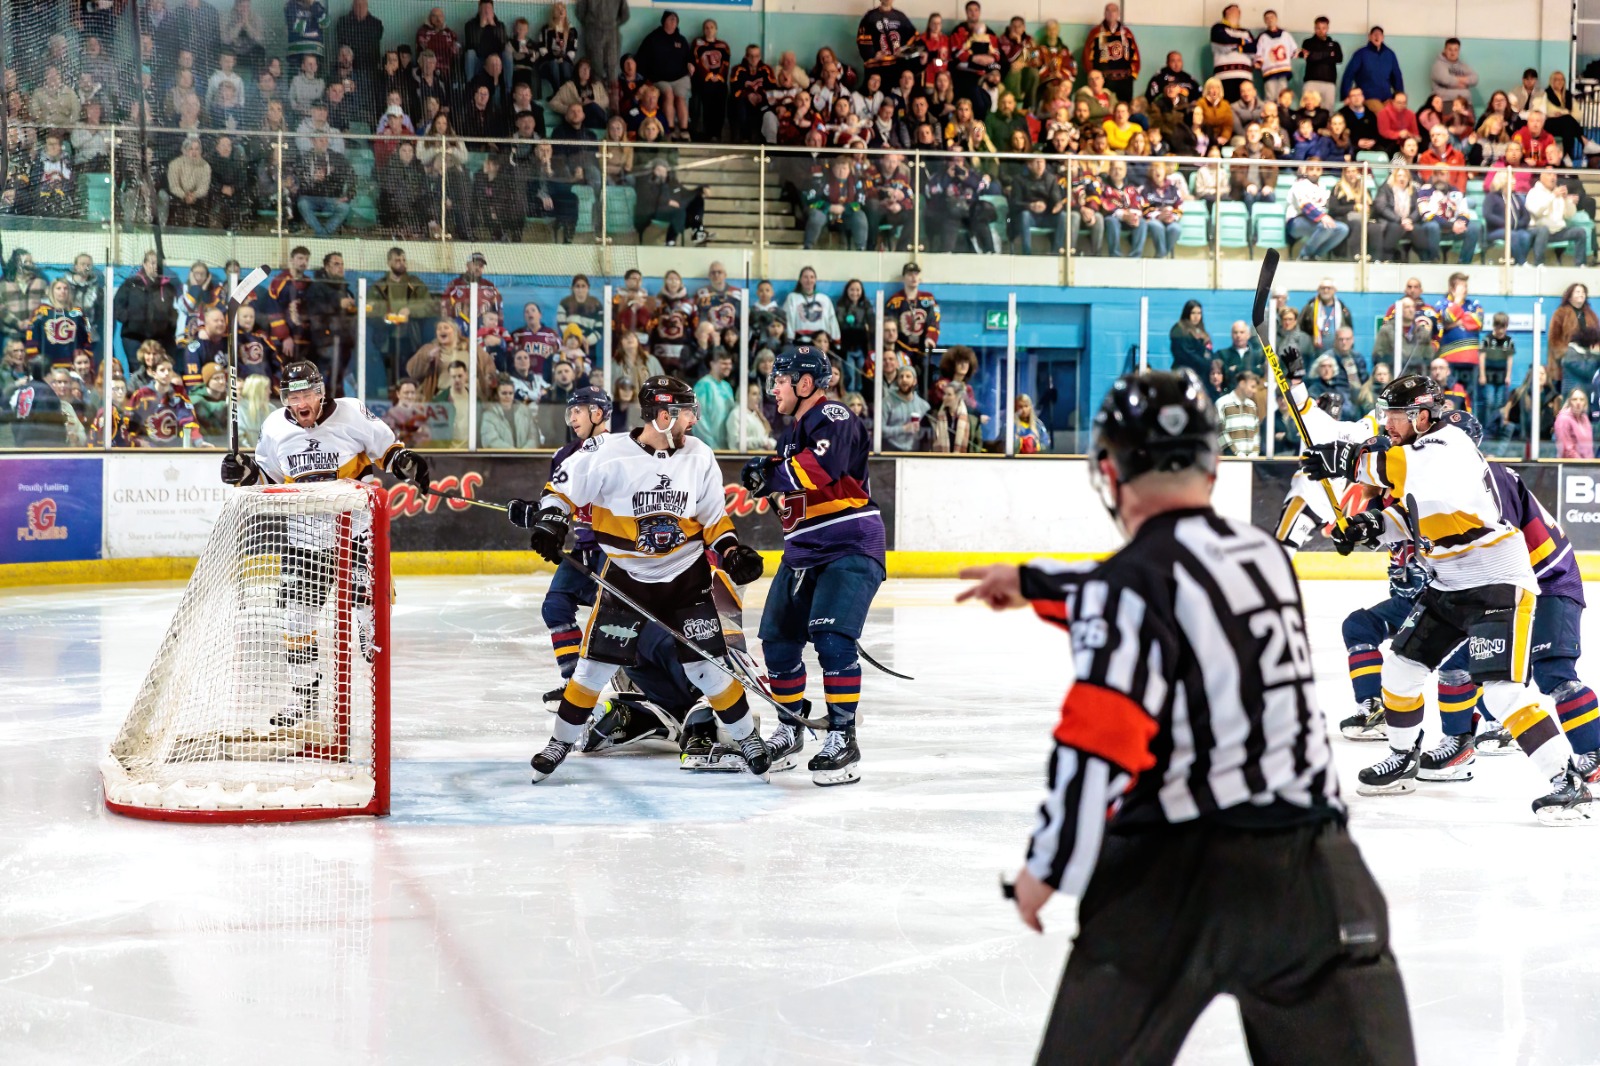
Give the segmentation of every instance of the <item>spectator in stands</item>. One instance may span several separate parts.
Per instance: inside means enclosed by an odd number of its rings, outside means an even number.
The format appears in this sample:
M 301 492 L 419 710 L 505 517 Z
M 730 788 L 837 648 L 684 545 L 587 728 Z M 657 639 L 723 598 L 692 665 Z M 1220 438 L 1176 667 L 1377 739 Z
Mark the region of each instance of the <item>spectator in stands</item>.
M 1149 235 L 1150 224 L 1144 213 L 1145 203 L 1142 191 L 1137 185 L 1127 180 L 1127 164 L 1120 160 L 1114 160 L 1109 165 L 1104 181 L 1100 187 L 1100 209 L 1103 215 L 1108 247 L 1111 255 L 1121 257 L 1121 236 L 1127 232 L 1131 238 L 1130 257 L 1140 258 Z
M 680 236 L 688 232 L 687 207 L 692 193 L 681 184 L 666 157 L 657 157 L 651 163 L 649 170 L 637 177 L 635 182 L 636 194 L 634 221 L 641 243 L 648 228 L 654 223 L 663 223 L 667 226 L 665 244 L 669 247 L 676 246 Z
M 595 77 L 592 63 L 587 59 L 581 59 L 576 62 L 571 78 L 560 84 L 550 102 L 552 109 L 564 114 L 575 104 L 583 109 L 585 117 L 584 126 L 602 131 L 607 128 L 607 118 L 610 99 L 602 82 Z
M 1344 382 L 1349 396 L 1354 397 L 1370 375 L 1365 357 L 1356 351 L 1354 330 L 1349 326 L 1341 326 L 1335 331 L 1332 349 L 1323 350 L 1322 355 L 1331 356 Z
M 1527 209 L 1525 196 L 1519 192 L 1507 192 L 1509 171 L 1502 169 L 1489 174 L 1489 188 L 1483 202 L 1483 217 L 1486 245 L 1504 241 L 1508 244 L 1512 264 L 1527 265 L 1532 244 L 1531 219 Z
M 1255 36 L 1240 26 L 1240 10 L 1237 4 L 1230 3 L 1223 8 L 1221 19 L 1210 28 L 1210 39 L 1214 76 L 1222 82 L 1226 100 L 1231 103 L 1239 98 L 1239 88 L 1243 82 L 1252 80 L 1255 63 Z
M 1167 85 L 1177 85 L 1176 98 L 1183 106 L 1192 105 L 1200 95 L 1201 87 L 1194 77 L 1184 69 L 1182 52 L 1172 51 L 1167 54 L 1165 65 L 1152 76 L 1146 88 L 1145 95 L 1149 107 L 1154 110 L 1159 102 L 1167 96 Z
M 1310 337 L 1311 345 L 1306 354 L 1324 351 L 1332 345 L 1338 329 L 1342 327 L 1353 327 L 1353 319 L 1349 308 L 1338 296 L 1337 289 L 1331 278 L 1324 278 L 1319 282 L 1315 295 L 1299 312 L 1299 326 Z
M 518 401 L 516 385 L 509 378 L 497 382 L 495 402 L 484 407 L 480 415 L 478 446 L 486 449 L 525 450 L 539 447 L 542 443 L 535 417 L 535 410 L 531 403 Z
M 1156 160 L 1150 163 L 1142 193 L 1145 204 L 1144 210 L 1154 242 L 1157 257 L 1175 258 L 1179 238 L 1182 232 L 1182 219 L 1187 193 L 1183 180 L 1174 167 L 1170 172 L 1166 161 Z
M 1329 195 L 1319 184 L 1322 168 L 1319 162 L 1312 160 L 1303 165 L 1286 198 L 1286 232 L 1290 242 L 1303 241 L 1297 258 L 1304 261 L 1323 257 L 1348 239 L 1350 226 L 1336 220 L 1327 210 Z
M 479 0 L 476 16 L 465 25 L 461 40 L 465 79 L 470 82 L 484 67 L 485 60 L 492 55 L 500 57 L 504 91 L 509 94 L 511 87 L 511 74 L 514 64 L 514 55 L 510 45 L 511 34 L 495 12 L 493 0 Z M 423 44 L 419 34 L 419 48 Z
M 1587 287 L 1581 283 L 1573 283 L 1564 291 L 1561 303 L 1551 314 L 1548 334 L 1546 376 L 1553 386 L 1559 387 L 1564 383 L 1560 361 L 1573 337 L 1583 329 L 1600 331 L 1600 318 L 1589 303 Z M 1565 384 L 1580 386 L 1583 382 L 1572 381 Z
M 157 341 L 163 350 L 170 350 L 175 341 L 177 288 L 173 281 L 159 271 L 159 261 L 154 250 L 145 253 L 140 270 L 117 287 L 112 314 L 119 327 L 125 362 L 132 366 L 140 365 L 136 355 L 145 341 Z M 37 306 L 44 296 L 43 280 L 32 269 L 32 259 L 25 250 L 14 251 L 0 295 L 5 296 L 4 313 L 7 317 L 18 303 L 11 298 L 13 290 L 20 293 L 20 302 Z M 0 318 L 0 327 L 7 324 L 7 318 Z
M 1595 457 L 1594 430 L 1588 415 L 1588 396 L 1584 388 L 1573 388 L 1555 419 L 1554 425 L 1557 448 L 1556 458 L 1591 460 Z
M 1309 361 L 1320 350 L 1314 343 L 1309 335 L 1300 328 L 1299 314 L 1292 308 L 1286 305 L 1278 309 L 1278 325 L 1275 343 L 1276 349 L 1281 352 L 1291 348 L 1299 352 Z
M 1131 101 L 1140 69 L 1140 58 L 1135 34 L 1122 22 L 1120 4 L 1108 3 L 1104 8 L 1102 22 L 1090 28 L 1084 46 L 1084 70 L 1086 75 L 1097 70 L 1104 79 L 1104 83 L 1120 100 Z
M 599 299 L 591 294 L 590 281 L 585 274 L 576 274 L 571 281 L 569 294 L 559 301 L 556 327 L 558 332 L 564 336 L 573 331 L 581 339 L 585 352 L 592 354 L 600 340 L 604 310 Z
M 692 50 L 690 44 L 679 30 L 679 19 L 674 11 L 663 12 L 660 25 L 644 37 L 637 51 L 640 72 L 661 94 L 661 105 L 670 140 L 689 141 L 689 101 L 692 94 L 691 83 Z
M 1550 146 L 1558 143 L 1555 137 L 1546 127 L 1547 122 L 1545 113 L 1540 107 L 1533 107 L 1526 113 L 1524 125 L 1513 134 L 1513 142 L 1519 145 L 1525 158 L 1533 165 L 1538 165 L 1545 157 L 1545 153 Z
M 1412 183 L 1410 171 L 1405 166 L 1394 166 L 1387 181 L 1379 189 L 1374 199 L 1373 212 L 1380 223 L 1381 245 L 1376 255 L 1380 261 L 1391 262 L 1400 259 L 1400 243 L 1409 240 L 1421 255 L 1436 254 L 1436 249 L 1429 249 L 1426 234 L 1421 235 L 1422 246 L 1417 247 L 1422 220 L 1417 192 Z
M 1221 146 L 1230 143 L 1233 133 L 1233 113 L 1231 105 L 1224 97 L 1224 86 L 1219 79 L 1214 77 L 1206 79 L 1200 99 L 1194 111 L 1194 125 L 1205 132 L 1211 143 Z
M 1259 341 L 1247 323 L 1240 320 L 1232 323 L 1230 346 L 1215 354 L 1222 360 L 1225 384 L 1231 388 L 1236 384 L 1238 375 L 1246 371 L 1259 375 L 1265 371 L 1265 357 Z
M 413 448 L 428 446 L 431 442 L 431 435 L 428 428 L 428 410 L 420 401 L 418 382 L 405 377 L 397 383 L 394 403 L 381 419 L 393 430 L 399 443 L 404 447 Z
M 1178 319 L 1169 331 L 1169 341 L 1173 370 L 1189 369 L 1198 377 L 1204 380 L 1213 358 L 1211 337 L 1204 327 L 1202 306 L 1199 301 L 1191 299 L 1185 302 Z
M 401 141 L 392 156 L 378 167 L 378 218 L 380 227 L 396 239 L 418 239 L 427 231 L 429 222 L 437 222 L 440 191 L 436 181 L 431 183 L 421 164 L 417 161 L 415 144 L 410 141 Z
M 923 190 L 929 205 L 924 224 L 929 228 L 932 251 L 958 251 L 958 234 L 963 223 L 967 223 L 970 246 L 979 253 L 993 254 L 996 250 L 991 225 L 998 217 L 995 207 L 982 198 L 988 194 L 991 184 L 989 176 L 969 163 L 966 157 L 958 149 L 946 157 L 943 168 L 932 172 L 925 180 Z
M 1258 202 L 1275 202 L 1275 189 L 1279 173 L 1277 169 L 1261 164 L 1275 159 L 1275 153 L 1262 141 L 1260 124 L 1252 123 L 1245 129 L 1244 144 L 1235 149 L 1228 168 L 1229 176 L 1230 198 L 1251 207 Z
M 1463 192 L 1453 189 L 1446 172 L 1435 169 L 1433 184 L 1419 189 L 1418 200 L 1424 228 L 1428 230 L 1427 244 L 1435 256 L 1442 239 L 1451 239 L 1458 245 L 1459 261 L 1464 264 L 1470 263 L 1483 236 L 1483 223 L 1475 215 Z
M 967 453 L 981 450 L 981 433 L 977 432 L 965 402 L 963 389 L 959 383 L 946 381 L 941 385 L 940 402 L 938 407 L 922 416 L 917 437 L 917 450 L 939 453 Z
M 1561 70 L 1553 70 L 1542 98 L 1546 129 L 1553 135 L 1575 162 L 1583 156 L 1586 149 L 1583 128 L 1575 116 L 1576 104 L 1566 84 L 1566 76 Z M 1600 150 L 1593 147 L 1593 142 L 1587 142 L 1590 155 Z
M 763 412 L 765 396 L 760 385 L 752 383 L 745 386 L 742 404 L 728 414 L 724 435 L 728 448 L 760 452 L 772 450 L 775 445 L 773 430 Z
M 1356 152 L 1381 150 L 1382 144 L 1377 113 L 1368 106 L 1365 93 L 1359 86 L 1355 86 L 1347 93 L 1345 106 L 1338 112 L 1350 134 L 1350 151 L 1347 158 L 1353 158 Z
M 328 138 L 319 135 L 312 138 L 312 150 L 302 156 L 296 171 L 298 194 L 296 205 L 299 215 L 315 235 L 325 237 L 337 233 L 349 216 L 351 199 L 354 189 L 354 173 L 342 154 L 330 150 Z
M 1577 195 L 1570 192 L 1564 180 L 1553 169 L 1539 171 L 1538 179 L 1526 195 L 1526 206 L 1531 218 L 1532 241 L 1530 251 L 1530 263 L 1538 265 L 1550 244 L 1565 245 L 1572 251 L 1576 265 L 1584 265 L 1587 260 L 1586 233 L 1571 222 L 1577 211 Z
M 798 276 L 796 287 L 788 294 L 783 307 L 783 317 L 796 344 L 814 343 L 818 334 L 827 334 L 832 346 L 836 346 L 840 331 L 836 310 L 831 298 L 817 289 L 817 272 L 809 265 L 802 268 Z
M 1434 60 L 1430 69 L 1432 91 L 1448 102 L 1457 98 L 1470 99 L 1472 89 L 1478 85 L 1479 77 L 1475 69 L 1460 58 L 1461 40 L 1452 36 L 1445 41 L 1441 54 Z
M 446 317 L 436 320 L 434 328 L 434 340 L 417 350 L 406 363 L 405 372 L 407 377 L 417 382 L 420 395 L 432 398 L 449 387 L 449 368 L 454 364 L 461 364 L 464 383 L 467 376 L 467 362 L 471 355 L 468 343 L 454 319 Z M 478 352 L 478 379 L 481 385 L 495 382 L 495 371 L 492 359 L 485 351 Z
M 1011 236 L 1018 242 L 1021 254 L 1031 255 L 1033 231 L 1042 229 L 1051 236 L 1051 254 L 1062 255 L 1067 237 L 1068 198 L 1066 190 L 1057 176 L 1047 171 L 1047 159 L 1040 155 L 1032 155 L 1027 161 L 1025 171 L 1012 182 L 1009 197 L 1009 213 L 1012 230 Z
M 1408 100 L 1405 92 L 1397 92 L 1384 107 L 1377 111 L 1378 150 L 1392 153 L 1398 151 L 1408 137 L 1420 141 L 1421 136 L 1416 114 L 1407 107 Z
M 1344 61 L 1342 47 L 1338 41 L 1329 36 L 1329 19 L 1320 15 L 1315 21 L 1313 36 L 1304 40 L 1297 54 L 1298 58 L 1305 60 L 1304 80 L 1301 91 L 1316 91 L 1324 99 L 1334 99 L 1337 95 L 1335 86 L 1339 79 L 1338 68 Z
M 168 187 L 171 198 L 169 223 L 176 227 L 205 228 L 211 224 L 211 210 L 209 201 L 212 179 L 211 165 L 202 157 L 199 137 L 189 137 L 184 141 L 181 155 L 169 163 L 166 170 Z
M 1417 160 L 1420 168 L 1417 177 L 1420 183 L 1433 184 L 1437 178 L 1442 178 L 1458 192 L 1465 192 L 1468 175 L 1466 169 L 1466 159 L 1459 149 L 1453 146 L 1448 129 L 1442 123 L 1432 128 L 1428 150 Z
M 157 357 L 151 375 L 151 384 L 132 393 L 128 400 L 130 412 L 129 433 L 136 447 L 181 447 L 186 442 L 198 442 L 199 432 L 192 407 L 179 387 L 171 357 L 163 353 Z M 25 446 L 19 436 L 18 446 Z
M 54 218 L 75 218 L 81 214 L 77 182 L 71 162 L 63 148 L 63 134 L 52 129 L 44 135 L 43 144 L 29 169 L 28 184 L 32 194 L 31 214 Z
M 831 163 L 828 170 L 818 175 L 806 197 L 807 218 L 803 246 L 811 250 L 824 230 L 840 230 L 848 236 L 851 250 L 860 251 L 865 250 L 868 236 L 868 223 L 865 211 L 866 190 L 850 159 L 841 155 Z
M 1352 54 L 1340 83 L 1340 96 L 1347 98 L 1352 87 L 1360 87 L 1366 99 L 1381 107 L 1397 92 L 1404 91 L 1404 83 L 1397 55 L 1384 44 L 1384 32 L 1381 26 L 1373 26 L 1369 31 L 1367 44 Z
M 694 434 L 715 450 L 726 450 L 733 446 L 728 437 L 729 419 L 735 412 L 735 395 L 732 382 L 733 362 L 732 355 L 719 347 L 712 353 L 706 373 L 695 382 L 694 391 L 701 415 L 693 429 Z
M 903 365 L 895 373 L 893 388 L 885 392 L 883 410 L 883 443 L 886 450 L 910 452 L 916 449 L 919 428 L 930 409 L 928 402 L 917 390 L 917 371 L 912 366 Z

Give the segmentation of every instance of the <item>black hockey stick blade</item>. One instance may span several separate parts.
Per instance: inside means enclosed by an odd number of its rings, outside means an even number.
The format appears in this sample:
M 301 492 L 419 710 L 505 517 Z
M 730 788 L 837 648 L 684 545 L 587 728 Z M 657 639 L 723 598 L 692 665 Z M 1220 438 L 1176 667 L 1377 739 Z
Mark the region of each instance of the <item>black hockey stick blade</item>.
M 1261 329 L 1265 320 L 1267 302 L 1270 298 L 1271 288 L 1280 259 L 1278 249 L 1268 248 L 1265 253 L 1258 281 L 1252 312 L 1252 322 L 1257 331 Z
M 858 653 L 863 660 L 881 672 L 899 679 L 910 681 L 915 681 L 913 677 L 893 670 L 880 663 L 858 644 Z

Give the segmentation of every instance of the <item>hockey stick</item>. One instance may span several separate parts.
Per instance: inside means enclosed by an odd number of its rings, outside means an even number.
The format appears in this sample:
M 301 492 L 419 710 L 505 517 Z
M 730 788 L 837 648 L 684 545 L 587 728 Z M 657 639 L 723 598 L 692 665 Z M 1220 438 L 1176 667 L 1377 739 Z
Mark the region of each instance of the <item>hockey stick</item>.
M 1268 249 L 1265 254 L 1254 300 L 1252 315 L 1253 327 L 1279 390 L 1300 436 L 1303 448 L 1309 449 L 1312 443 L 1304 421 L 1291 395 L 1291 387 L 1279 358 L 1263 332 L 1267 302 L 1280 257 L 1277 249 Z M 1336 526 L 1341 532 L 1346 528 L 1347 520 L 1332 485 L 1324 479 L 1322 485 L 1333 513 Z
M 858 642 L 857 651 L 861 658 L 879 671 L 896 678 L 909 681 L 915 681 L 914 677 L 893 670 L 880 663 L 861 647 Z
M 748 691 L 752 690 L 778 711 L 783 719 L 797 721 L 808 728 L 828 730 L 829 724 L 826 718 L 812 719 L 799 717 L 794 708 L 780 703 L 759 684 L 740 676 L 742 671 L 732 667 L 702 648 L 644 608 L 636 601 L 591 569 L 573 553 L 561 552 L 562 559 L 649 623 L 659 626 L 678 643 L 689 649 L 696 655 Z
M 238 455 L 240 446 L 240 432 L 238 412 L 239 387 L 238 372 L 238 336 L 237 313 L 247 297 L 269 276 L 268 268 L 264 265 L 257 268 L 244 278 L 237 280 L 228 296 L 227 310 L 230 326 L 228 377 L 229 455 Z
M 435 489 L 430 486 L 426 489 L 427 493 L 441 498 L 458 501 L 504 513 L 508 512 L 508 506 L 469 497 L 459 493 Z

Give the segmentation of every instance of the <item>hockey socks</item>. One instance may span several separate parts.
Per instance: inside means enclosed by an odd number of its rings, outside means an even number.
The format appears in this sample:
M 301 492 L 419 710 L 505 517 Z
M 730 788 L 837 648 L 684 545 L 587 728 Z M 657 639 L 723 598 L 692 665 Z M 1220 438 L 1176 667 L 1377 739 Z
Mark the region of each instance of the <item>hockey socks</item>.
M 1371 647 L 1351 649 L 1348 656 L 1349 674 L 1356 704 L 1361 705 L 1381 696 L 1381 674 L 1383 663 L 1383 655 L 1379 649 Z
M 1600 701 L 1593 690 L 1580 682 L 1570 682 L 1551 694 L 1555 702 L 1562 729 L 1566 734 L 1574 752 L 1589 753 L 1600 749 Z
M 1455 671 L 1440 674 L 1438 689 L 1438 700 L 1442 734 L 1446 736 L 1458 736 L 1473 732 L 1473 712 L 1481 709 L 1481 690 L 1477 684 L 1464 674 L 1457 676 Z
M 555 658 L 562 677 L 570 679 L 578 661 L 582 643 L 582 630 L 574 626 L 551 631 L 551 639 Z

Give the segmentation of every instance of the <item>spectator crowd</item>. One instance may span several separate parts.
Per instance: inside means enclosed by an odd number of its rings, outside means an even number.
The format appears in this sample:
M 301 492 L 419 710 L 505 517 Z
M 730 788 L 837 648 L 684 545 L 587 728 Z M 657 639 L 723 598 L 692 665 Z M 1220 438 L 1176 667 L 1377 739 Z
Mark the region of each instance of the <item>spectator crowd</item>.
M 1298 40 L 1269 9 L 1258 26 L 1243 26 L 1239 5 L 1227 4 L 1209 31 L 1210 75 L 1192 73 L 1175 50 L 1151 73 L 1116 2 L 1073 48 L 1054 19 L 1033 32 L 1020 15 L 989 23 L 978 0 L 917 26 L 889 0 L 880 0 L 860 19 L 854 49 L 821 47 L 811 61 L 722 40 L 715 18 L 687 28 L 668 10 L 631 53 L 618 54 L 626 0 L 578 0 L 573 13 L 557 1 L 538 27 L 483 0 L 466 23 L 448 25 L 443 8 L 388 6 L 387 14 L 416 11 L 417 25 L 389 26 L 362 0 L 334 19 L 323 0 L 147 0 L 130 26 L 110 0 L 16 6 L 12 22 L 46 47 L 25 50 L 6 72 L 7 160 L 0 212 L 84 218 L 90 178 L 111 169 L 109 126 L 147 129 L 148 166 L 118 164 L 118 200 L 129 223 L 236 230 L 264 224 L 327 237 L 354 223 L 395 239 L 453 234 L 480 241 L 518 240 L 538 221 L 556 241 L 572 241 L 602 185 L 629 189 L 636 232 L 662 227 L 667 243 L 706 241 L 705 188 L 681 180 L 677 145 L 733 142 L 788 147 L 774 162 L 807 248 L 826 238 L 851 248 L 1032 253 L 1041 239 L 1058 254 L 1069 242 L 1089 255 L 1174 256 L 1180 243 L 1204 246 L 1217 239 L 1297 247 L 1301 258 L 1472 259 L 1501 240 L 1518 263 L 1564 254 L 1586 263 L 1594 250 L 1592 197 L 1555 168 L 1581 166 L 1600 146 L 1585 138 L 1564 73 L 1526 70 L 1519 86 L 1484 86 L 1458 38 L 1448 38 L 1412 91 L 1380 25 L 1347 57 L 1326 16 Z M 925 234 L 912 233 L 913 202 L 920 189 Z

